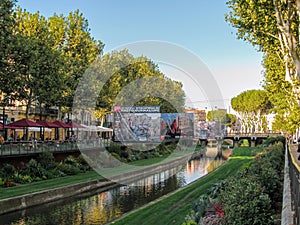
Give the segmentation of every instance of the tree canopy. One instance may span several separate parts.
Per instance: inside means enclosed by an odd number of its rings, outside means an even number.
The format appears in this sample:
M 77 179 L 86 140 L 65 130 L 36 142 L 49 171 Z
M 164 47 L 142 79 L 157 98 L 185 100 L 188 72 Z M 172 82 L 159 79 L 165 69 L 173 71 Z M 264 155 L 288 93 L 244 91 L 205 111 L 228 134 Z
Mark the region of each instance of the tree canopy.
M 239 118 L 241 122 L 243 132 L 263 132 L 266 128 L 264 122 L 265 121 L 264 117 L 268 112 L 268 110 L 272 107 L 268 98 L 267 94 L 265 90 L 249 90 L 243 92 L 237 96 L 231 99 L 231 105 L 234 110 L 239 113 Z
M 264 53 L 263 63 L 265 80 L 263 85 L 268 95 L 270 102 L 274 105 L 274 110 L 277 114 L 274 128 L 278 130 L 283 130 L 293 132 L 300 122 L 297 115 L 300 101 L 299 89 L 300 62 L 299 41 L 300 25 L 299 27 L 300 4 L 300 0 L 292 1 L 270 0 L 271 1 L 261 0 L 229 0 L 227 4 L 230 10 L 226 17 L 227 22 L 237 29 L 237 38 L 244 40 L 252 44 L 259 51 Z M 279 124 L 286 125 L 279 128 Z
M 0 65 L 0 92 L 6 96 L 23 103 L 27 107 L 26 116 L 31 107 L 48 107 L 55 106 L 60 108 L 63 113 L 71 113 L 76 93 L 89 107 L 91 101 L 95 99 L 95 106 L 96 114 L 101 117 L 112 110 L 112 106 L 117 100 L 126 103 L 131 98 L 125 96 L 135 97 L 134 105 L 160 105 L 163 113 L 183 109 L 185 96 L 180 82 L 173 81 L 160 72 L 157 65 L 149 59 L 142 57 L 134 57 L 126 50 L 102 55 L 104 44 L 92 37 L 87 19 L 83 15 L 78 9 L 66 16 L 55 14 L 47 19 L 38 12 L 31 13 L 19 7 L 15 7 L 15 0 L 5 0 L 0 2 L 0 44 L 1 48 L 0 53 L 1 58 Z M 149 79 L 144 78 L 156 78 L 155 83 Z M 148 90 L 147 94 L 141 95 L 144 90 Z M 140 82 L 141 88 L 134 86 Z M 159 94 L 153 95 L 150 90 Z M 80 86 L 81 90 L 77 90 L 80 82 Z M 96 99 L 89 98 L 96 95 Z
M 170 79 L 160 72 L 157 65 L 149 59 L 143 56 L 135 57 L 125 49 L 124 50 L 111 52 L 104 55 L 94 62 L 92 66 L 88 70 L 80 83 L 76 93 L 75 109 L 89 109 L 95 111 L 95 118 L 103 118 L 108 113 L 112 111 L 114 105 L 133 106 L 160 106 L 162 113 L 169 112 L 183 111 L 185 96 L 181 83 Z

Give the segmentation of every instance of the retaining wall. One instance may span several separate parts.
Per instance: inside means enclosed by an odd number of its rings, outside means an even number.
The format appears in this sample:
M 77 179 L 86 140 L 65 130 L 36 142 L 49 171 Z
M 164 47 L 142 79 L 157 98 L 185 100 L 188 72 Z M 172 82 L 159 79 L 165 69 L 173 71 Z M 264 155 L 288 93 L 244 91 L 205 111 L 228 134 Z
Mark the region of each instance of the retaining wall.
M 281 225 L 294 225 L 293 220 L 294 216 L 294 212 L 293 212 L 292 208 L 291 185 L 291 181 L 289 173 L 290 168 L 289 163 L 288 156 L 289 152 L 288 147 L 286 147 L 285 156 L 284 178 L 283 198 L 282 207 L 281 221 Z

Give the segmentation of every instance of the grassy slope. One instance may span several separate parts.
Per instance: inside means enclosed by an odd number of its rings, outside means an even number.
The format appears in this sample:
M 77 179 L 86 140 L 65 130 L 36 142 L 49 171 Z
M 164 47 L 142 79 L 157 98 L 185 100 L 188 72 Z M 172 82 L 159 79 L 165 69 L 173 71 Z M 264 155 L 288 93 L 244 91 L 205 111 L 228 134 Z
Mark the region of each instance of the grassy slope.
M 249 156 L 236 156 L 238 157 L 233 157 L 223 166 L 217 170 L 209 174 L 205 177 L 182 189 L 175 193 L 163 198 L 158 201 L 132 213 L 112 223 L 115 224 L 120 225 L 124 224 L 128 225 L 132 224 L 134 225 L 139 224 L 165 224 L 181 224 L 186 216 L 189 212 L 191 208 L 191 203 L 196 199 L 202 194 L 206 193 L 211 186 L 216 183 L 224 179 L 229 176 L 233 175 L 241 168 L 247 163 L 251 161 L 253 157 Z
M 18 186 L 7 188 L 1 188 L 0 191 L 0 199 L 4 199 L 6 198 L 18 196 L 31 193 L 54 188 L 59 187 L 66 186 L 72 184 L 93 180 L 101 178 L 101 176 L 95 172 L 93 171 L 88 171 L 90 172 L 82 173 L 73 176 L 69 176 L 52 179 L 25 184 Z

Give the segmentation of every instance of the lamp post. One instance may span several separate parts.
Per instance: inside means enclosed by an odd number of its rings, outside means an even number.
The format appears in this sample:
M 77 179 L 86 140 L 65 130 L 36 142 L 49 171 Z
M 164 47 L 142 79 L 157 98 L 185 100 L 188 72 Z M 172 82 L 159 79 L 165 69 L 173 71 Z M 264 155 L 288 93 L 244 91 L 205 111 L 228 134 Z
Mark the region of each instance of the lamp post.
M 4 101 L 1 105 L 3 110 L 2 111 L 2 130 L 3 134 L 2 132 L 3 135 L 2 135 L 5 140 L 6 138 L 5 123 L 5 106 Z
M 5 107 L 3 103 L 2 108 L 3 106 L 3 112 L 2 116 L 3 120 L 2 122 L 3 122 L 2 126 L 4 127 L 2 127 L 4 132 L 5 124 Z
M 14 106 L 14 104 L 9 104 L 9 100 L 8 102 L 9 99 L 6 97 L 5 96 L 2 100 L 2 103 L 1 101 L 0 106 L 2 106 L 2 120 L 3 124 L 2 125 L 3 132 L 3 136 L 6 140 L 6 135 L 5 124 L 6 120 L 5 107 L 12 106 Z

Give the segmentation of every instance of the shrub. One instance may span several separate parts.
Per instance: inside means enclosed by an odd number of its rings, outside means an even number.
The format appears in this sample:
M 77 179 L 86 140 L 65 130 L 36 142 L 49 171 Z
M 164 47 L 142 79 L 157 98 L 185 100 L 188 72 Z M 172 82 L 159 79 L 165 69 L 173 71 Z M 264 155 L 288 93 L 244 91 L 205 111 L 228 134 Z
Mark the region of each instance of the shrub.
M 71 165 L 78 168 L 81 166 L 79 162 L 72 156 L 71 155 L 67 157 L 64 161 L 65 164 Z
M 80 156 L 76 158 L 76 160 L 80 165 L 80 170 L 85 172 L 86 171 L 91 170 L 91 168 L 89 164 L 87 162 L 81 154 Z
M 278 143 L 268 149 L 268 150 L 265 154 L 257 156 L 250 164 L 246 171 L 248 175 L 254 177 L 261 185 L 264 189 L 264 193 L 268 194 L 272 202 L 272 208 L 275 208 L 276 202 L 281 201 L 282 195 L 282 188 L 283 176 L 282 176 L 284 164 L 284 152 L 283 148 L 282 143 Z
M 181 225 L 197 225 L 197 223 L 195 221 L 191 220 L 187 221 L 189 222 L 185 222 Z
M 34 180 L 28 175 L 24 175 L 22 178 L 23 182 L 22 180 L 22 183 L 30 183 Z
M 193 221 L 196 222 L 197 225 L 201 219 L 205 214 L 207 207 L 211 206 L 209 196 L 205 194 L 203 195 L 201 195 L 197 201 L 193 203 L 192 208 L 190 215 L 188 215 L 185 219 L 186 223 L 187 222 Z
M 47 170 L 42 167 L 40 163 L 38 163 L 35 159 L 31 159 L 26 165 L 26 169 L 23 171 L 22 172 L 23 175 L 28 175 L 32 177 L 34 180 L 37 177 L 42 177 L 46 175 L 47 175 Z
M 268 146 L 278 143 L 279 142 L 281 142 L 284 146 L 286 143 L 286 138 L 283 136 L 277 136 L 275 137 L 272 136 L 268 137 L 266 141 L 263 143 Z
M 247 176 L 248 177 L 234 178 L 228 179 L 228 183 L 224 191 L 219 196 L 224 208 L 225 216 L 224 215 L 225 224 L 248 224 L 259 225 L 263 224 L 267 225 L 269 224 L 273 224 L 272 217 L 271 205 L 271 201 L 268 195 L 264 193 L 260 183 L 253 177 Z
M 70 164 L 63 163 L 59 163 L 58 168 L 58 170 L 62 172 L 63 173 L 62 176 L 63 174 L 68 175 L 75 175 L 79 173 L 80 173 L 80 169 Z
M 0 177 L 1 177 L 5 180 L 7 180 L 11 178 L 14 174 L 16 171 L 15 167 L 13 165 L 9 164 L 4 164 L 0 171 Z
M 221 181 L 215 184 L 209 189 L 208 194 L 212 199 L 216 199 L 219 195 L 225 188 L 227 184 L 226 180 L 222 180 L 224 181 Z
M 23 175 L 17 172 L 13 175 L 12 180 L 13 182 L 20 183 L 20 184 L 23 183 Z
M 38 159 L 39 162 L 42 167 L 47 170 L 55 168 L 57 165 L 55 161 L 54 160 L 53 154 L 47 151 L 43 151 L 45 152 L 40 153 Z
M 51 179 L 64 176 L 67 175 L 61 171 L 56 167 L 57 168 L 55 168 L 51 170 L 47 171 L 48 172 L 47 175 L 48 179 Z
M 241 140 L 239 144 L 240 144 L 241 147 L 249 147 L 250 145 L 248 140 L 246 139 L 242 139 L 244 140 Z

